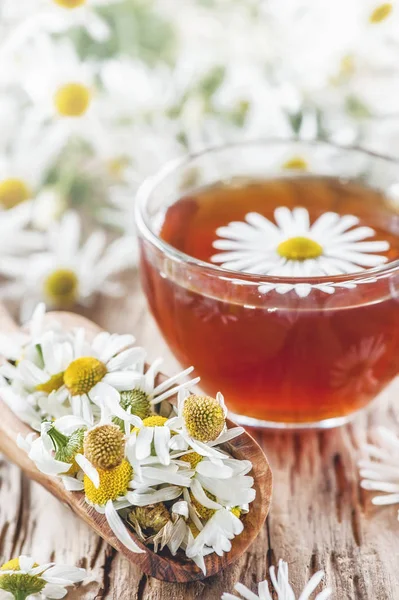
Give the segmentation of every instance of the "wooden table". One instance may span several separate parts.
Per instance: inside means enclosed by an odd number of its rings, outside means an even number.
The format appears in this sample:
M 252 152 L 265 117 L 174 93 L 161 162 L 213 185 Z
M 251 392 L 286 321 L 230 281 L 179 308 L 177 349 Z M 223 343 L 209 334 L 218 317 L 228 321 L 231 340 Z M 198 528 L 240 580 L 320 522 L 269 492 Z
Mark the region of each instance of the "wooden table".
M 67 509 L 36 484 L 30 483 L 17 468 L 0 458 L 0 557 L 7 559 L 22 554 L 31 554 L 39 561 L 55 560 L 85 566 L 92 576 L 91 582 L 70 593 L 68 599 L 161 600 L 216 600 L 225 591 L 230 591 L 238 579 L 250 587 L 267 576 L 268 567 L 280 558 L 288 560 L 293 587 L 298 592 L 315 569 L 324 568 L 328 583 L 334 589 L 334 600 L 399 600 L 399 523 L 397 519 L 397 507 L 373 507 L 370 493 L 360 490 L 356 463 L 360 443 L 366 441 L 370 426 L 383 423 L 399 431 L 399 409 L 394 408 L 394 399 L 399 397 L 399 384 L 395 382 L 369 414 L 361 416 L 354 424 L 337 430 L 299 434 L 254 432 L 255 436 L 265 449 L 274 473 L 274 498 L 270 515 L 256 543 L 242 559 L 219 576 L 188 585 L 164 584 L 146 577 L 94 534 Z M 178 367 L 167 349 L 148 311 L 136 277 L 131 277 L 126 299 L 101 301 L 87 315 L 106 329 L 118 332 L 134 332 L 139 342 L 147 348 L 151 359 L 160 355 L 165 357 L 165 372 L 171 372 Z

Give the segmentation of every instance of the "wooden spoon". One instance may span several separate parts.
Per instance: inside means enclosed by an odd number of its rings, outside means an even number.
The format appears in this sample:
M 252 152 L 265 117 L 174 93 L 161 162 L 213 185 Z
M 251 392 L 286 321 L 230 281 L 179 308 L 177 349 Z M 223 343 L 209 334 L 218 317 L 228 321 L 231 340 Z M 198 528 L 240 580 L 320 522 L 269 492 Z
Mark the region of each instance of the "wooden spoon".
M 160 553 L 154 553 L 151 547 L 146 547 L 131 533 L 136 543 L 147 551 L 142 554 L 136 554 L 128 550 L 114 535 L 109 527 L 105 518 L 86 503 L 82 492 L 68 492 L 59 479 L 44 474 L 37 469 L 26 453 L 17 446 L 16 439 L 19 433 L 25 437 L 32 430 L 20 420 L 0 399 L 0 451 L 23 470 L 29 478 L 39 483 L 60 500 L 67 505 L 108 543 L 123 554 L 133 563 L 137 565 L 148 575 L 164 581 L 173 582 L 191 582 L 205 577 L 199 568 L 182 554 L 172 557 L 167 549 Z M 256 490 L 256 499 L 251 505 L 250 512 L 244 517 L 245 527 L 243 532 L 233 540 L 231 550 L 222 557 L 212 554 L 205 558 L 207 577 L 214 575 L 241 556 L 256 538 L 264 522 L 269 510 L 272 490 L 272 474 L 266 458 L 260 447 L 249 434 L 245 433 L 228 443 L 229 450 L 235 458 L 251 460 L 253 467 L 254 486 Z M 58 319 L 66 330 L 78 327 L 84 328 L 93 336 L 100 331 L 99 327 L 84 317 L 72 313 L 60 312 L 51 312 L 48 317 L 53 321 Z M 9 333 L 17 330 L 17 326 L 11 319 L 4 308 L 0 304 L 0 332 Z M 228 420 L 229 427 L 235 425 Z

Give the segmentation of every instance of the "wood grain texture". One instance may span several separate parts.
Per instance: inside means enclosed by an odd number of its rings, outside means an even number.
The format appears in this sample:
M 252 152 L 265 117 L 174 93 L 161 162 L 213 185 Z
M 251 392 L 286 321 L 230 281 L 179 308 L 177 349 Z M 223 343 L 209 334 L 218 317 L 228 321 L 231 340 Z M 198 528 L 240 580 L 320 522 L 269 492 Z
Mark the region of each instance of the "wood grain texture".
M 265 449 L 274 473 L 274 494 L 271 512 L 259 537 L 244 556 L 221 574 L 204 581 L 187 584 L 165 584 L 148 577 L 100 539 L 86 525 L 36 484 L 29 482 L 16 467 L 3 460 L 0 466 L 0 555 L 7 558 L 22 552 L 34 554 L 39 560 L 55 559 L 79 564 L 90 569 L 94 580 L 67 596 L 73 600 L 217 600 L 225 590 L 230 591 L 238 579 L 255 590 L 255 583 L 266 577 L 268 567 L 282 557 L 288 561 L 294 588 L 299 591 L 310 574 L 320 568 L 326 569 L 327 583 L 333 587 L 335 600 L 399 600 L 399 524 L 397 520 L 397 507 L 374 507 L 371 503 L 371 494 L 360 489 L 356 464 L 359 445 L 369 438 L 371 426 L 384 424 L 399 432 L 399 411 L 394 401 L 399 397 L 399 384 L 395 382 L 368 414 L 361 415 L 355 423 L 338 430 L 297 434 L 251 432 Z M 149 349 L 151 360 L 159 355 L 166 356 L 164 371 L 170 372 L 177 367 L 148 313 L 136 278 L 131 278 L 126 299 L 100 302 L 94 311 L 87 311 L 87 315 L 105 328 L 120 332 L 133 331 L 140 342 Z

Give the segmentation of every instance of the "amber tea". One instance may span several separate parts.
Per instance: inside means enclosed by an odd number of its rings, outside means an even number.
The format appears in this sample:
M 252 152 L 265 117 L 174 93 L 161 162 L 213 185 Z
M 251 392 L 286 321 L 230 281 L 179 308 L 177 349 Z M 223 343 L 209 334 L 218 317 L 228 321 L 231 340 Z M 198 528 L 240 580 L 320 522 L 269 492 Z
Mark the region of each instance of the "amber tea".
M 392 287 L 392 279 L 371 275 L 399 257 L 399 220 L 397 212 L 383 194 L 358 182 L 336 178 L 300 175 L 266 180 L 231 179 L 183 196 L 165 210 L 158 234 L 160 238 L 185 255 L 209 264 L 201 273 L 183 277 L 178 267 L 168 272 L 156 266 L 149 252 L 143 252 L 142 277 L 152 311 L 164 336 L 175 355 L 184 366 L 195 365 L 205 391 L 213 395 L 222 390 L 231 411 L 246 418 L 276 424 L 337 423 L 364 406 L 399 372 L 399 312 L 398 295 Z M 221 270 L 215 278 L 214 266 L 230 271 L 225 281 Z M 237 272 L 237 284 L 231 277 L 231 272 Z

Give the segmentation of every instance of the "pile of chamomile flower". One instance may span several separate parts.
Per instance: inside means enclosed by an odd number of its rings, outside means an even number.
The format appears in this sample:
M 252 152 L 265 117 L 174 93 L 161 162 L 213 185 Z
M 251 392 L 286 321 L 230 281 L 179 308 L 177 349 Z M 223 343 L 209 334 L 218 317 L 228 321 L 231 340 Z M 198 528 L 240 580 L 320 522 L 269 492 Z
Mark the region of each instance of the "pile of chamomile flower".
M 84 492 L 86 502 L 103 514 L 116 537 L 132 552 L 142 553 L 149 544 L 157 553 L 167 547 L 173 556 L 182 551 L 205 572 L 205 556 L 214 552 L 221 556 L 231 549 L 231 540 L 243 531 L 246 513 L 255 497 L 250 461 L 234 459 L 222 445 L 243 433 L 241 427 L 227 428 L 224 400 L 220 393 L 214 398 L 192 394 L 187 390 L 198 382 L 198 378 L 189 380 L 190 368 L 168 379 L 160 375 L 161 358 L 148 366 L 144 349 L 134 345 L 134 336 L 101 332 L 91 338 L 84 329 L 65 330 L 39 305 L 25 331 L 0 337 L 0 353 L 5 359 L 0 367 L 0 396 L 18 416 L 35 430 L 25 437 L 19 436 L 18 443 L 43 473 L 60 478 L 68 491 Z M 178 397 L 174 405 L 169 400 Z

